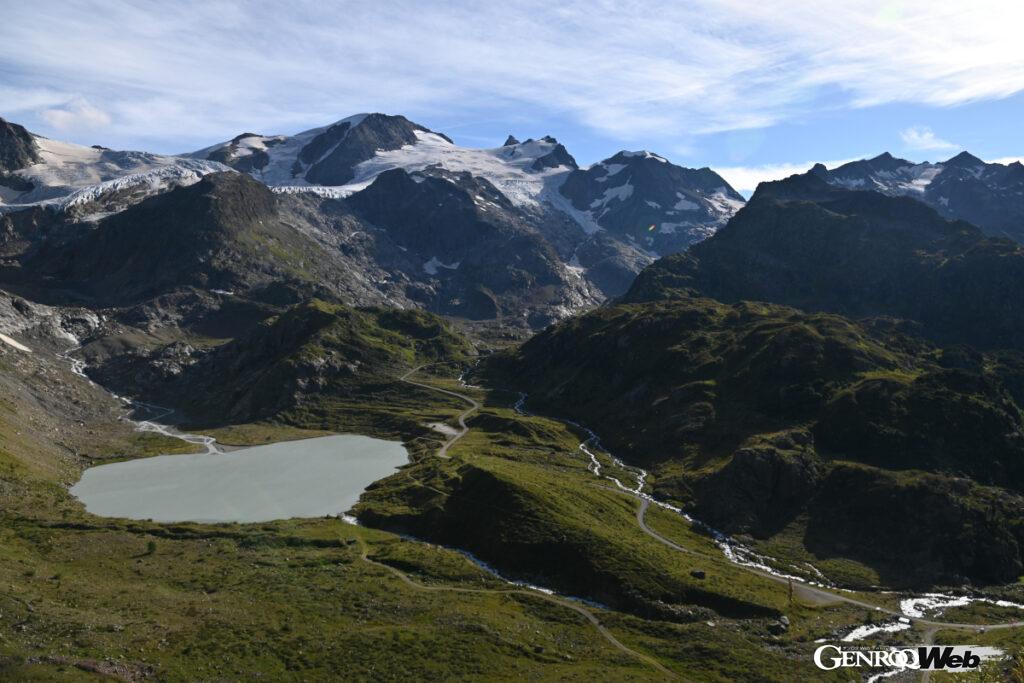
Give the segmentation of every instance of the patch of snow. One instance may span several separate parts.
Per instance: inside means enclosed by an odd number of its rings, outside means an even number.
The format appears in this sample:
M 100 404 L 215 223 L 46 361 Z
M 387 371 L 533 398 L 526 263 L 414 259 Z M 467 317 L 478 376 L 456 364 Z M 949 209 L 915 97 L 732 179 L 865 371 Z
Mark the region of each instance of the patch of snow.
M 353 169 L 355 176 L 347 185 L 330 188 L 331 196 L 343 197 L 368 187 L 379 174 L 399 167 L 409 172 L 421 171 L 433 165 L 454 172 L 466 171 L 491 182 L 511 201 L 517 205 L 531 207 L 539 205 L 547 185 L 553 180 L 561 181 L 573 169 L 563 166 L 535 170 L 531 167 L 539 158 L 551 152 L 557 144 L 541 140 L 532 140 L 510 148 L 479 149 L 459 147 L 437 134 L 417 130 L 415 134 L 418 141 L 396 150 L 379 151 L 372 158 L 362 162 Z M 261 177 L 265 182 L 296 187 L 310 187 L 304 180 L 291 178 L 289 170 L 289 176 L 276 183 L 279 173 L 266 171 Z M 271 158 L 288 151 L 293 143 L 290 141 L 271 149 Z M 299 152 L 296 148 L 292 153 L 292 159 Z M 276 190 L 292 192 L 297 190 Z
M 191 184 L 210 172 L 231 171 L 229 167 L 216 162 L 138 152 L 99 149 L 51 140 L 36 135 L 35 140 L 39 149 L 41 161 L 16 173 L 34 185 L 33 190 L 17 195 L 17 204 L 8 204 L 5 208 L 18 209 L 33 205 L 44 205 L 59 209 L 82 204 L 98 198 L 107 193 L 136 188 L 150 193 L 160 191 L 172 185 Z
M 650 200 L 645 200 L 645 203 L 650 207 L 656 209 L 662 209 L 661 205 L 657 202 Z
M 633 194 L 634 188 L 632 184 L 628 181 L 622 185 L 606 189 L 601 197 L 592 202 L 591 208 L 595 208 L 605 206 L 613 200 L 624 201 Z
M 714 207 L 716 212 L 726 220 L 732 216 L 745 206 L 745 202 L 740 200 L 729 197 L 726 193 L 725 188 L 721 189 L 704 198 Z
M 20 351 L 30 353 L 32 352 L 30 348 L 18 342 L 12 338 L 4 334 L 0 333 L 0 341 Z
M 330 199 L 341 199 L 349 196 L 356 191 L 351 189 L 346 186 L 327 186 L 305 185 L 285 185 L 283 186 L 270 186 L 270 190 L 275 193 L 292 195 L 299 194 L 311 194 Z
M 0 184 L 0 205 L 8 203 L 15 203 L 17 200 L 23 193 L 22 191 L 13 189 Z
M 584 231 L 588 236 L 604 230 L 589 211 L 582 211 L 575 208 L 570 200 L 558 191 L 564 179 L 564 175 L 559 182 L 554 182 L 547 186 L 539 198 L 547 202 L 556 209 L 570 216 Z
M 677 192 L 675 196 L 679 199 L 673 207 L 676 210 L 681 210 L 692 211 L 697 210 L 700 208 L 698 204 L 686 198 L 681 192 Z
M 447 424 L 439 422 L 427 424 L 427 427 L 437 432 L 450 437 L 459 435 L 459 431 Z
M 109 193 L 130 189 L 143 189 L 149 194 L 154 194 L 173 186 L 187 186 L 197 183 L 205 174 L 230 169 L 214 162 L 204 162 L 198 166 L 187 164 L 161 167 L 147 172 L 130 174 L 75 191 L 63 198 L 41 203 L 53 205 L 62 209 L 84 204 L 97 199 Z
M 458 261 L 451 264 L 446 264 L 442 262 L 435 256 L 423 264 L 422 268 L 427 274 L 434 275 L 438 274 L 438 268 L 442 268 L 450 270 L 454 270 L 458 269 L 462 262 Z
M 293 168 L 301 150 L 316 137 L 330 128 L 339 124 L 348 123 L 351 129 L 356 127 L 366 118 L 367 114 L 357 114 L 324 126 L 304 131 L 292 136 L 279 135 L 267 136 L 258 136 L 269 158 L 267 165 L 262 169 L 254 171 L 252 175 L 269 185 L 309 185 L 304 179 L 293 175 Z M 230 144 L 230 142 L 211 146 L 186 155 L 194 159 L 205 159 L 213 152 Z M 278 144 L 266 145 L 266 140 L 276 140 Z M 243 138 L 241 142 L 250 138 Z
M 904 171 L 907 179 L 900 182 L 895 186 L 908 193 L 924 193 L 927 188 L 938 174 L 944 169 L 940 165 L 934 164 L 922 163 L 910 167 Z
M 925 162 L 917 164 L 910 164 L 893 169 L 873 172 L 868 178 L 848 177 L 832 177 L 828 180 L 831 184 L 849 189 L 872 189 L 890 195 L 916 195 L 923 194 L 938 175 L 943 172 L 944 168 L 942 164 Z
M 269 185 L 274 192 L 285 194 L 308 193 L 327 198 L 344 198 L 367 187 L 384 171 L 400 168 L 411 174 L 416 183 L 424 180 L 414 173 L 434 166 L 453 172 L 466 172 L 489 181 L 514 204 L 528 210 L 538 209 L 546 203 L 570 216 L 589 235 L 602 229 L 588 212 L 577 210 L 558 190 L 573 169 L 567 166 L 532 168 L 536 161 L 554 150 L 557 143 L 544 140 L 532 140 L 507 147 L 489 148 L 466 148 L 454 144 L 439 135 L 425 131 L 415 131 L 416 141 L 399 149 L 379 151 L 371 158 L 354 166 L 354 178 L 344 185 L 329 187 L 312 185 L 299 175 L 293 176 L 293 166 L 300 150 L 328 126 L 290 136 L 278 136 L 282 141 L 265 149 L 271 161 L 262 169 L 251 174 Z M 223 143 L 189 155 L 202 158 L 227 143 Z M 608 164 L 609 176 L 620 171 L 622 164 Z M 341 120 L 355 126 L 363 118 L 359 116 Z
M 669 163 L 666 159 L 660 156 L 645 150 L 639 151 L 623 151 L 619 153 L 621 156 L 630 157 L 637 157 L 653 159 L 663 163 Z

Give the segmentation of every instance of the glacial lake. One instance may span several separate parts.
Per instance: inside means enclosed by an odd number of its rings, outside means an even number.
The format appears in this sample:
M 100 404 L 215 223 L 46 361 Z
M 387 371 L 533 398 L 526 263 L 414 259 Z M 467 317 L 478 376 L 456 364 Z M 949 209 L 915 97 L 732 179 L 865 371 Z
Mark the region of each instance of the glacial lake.
M 403 444 L 359 435 L 335 435 L 240 449 L 225 453 L 157 456 L 96 466 L 85 470 L 80 480 L 70 490 L 91 513 L 99 516 L 170 522 L 258 522 L 291 518 L 309 518 L 341 514 L 352 507 L 369 484 L 387 476 L 409 461 Z

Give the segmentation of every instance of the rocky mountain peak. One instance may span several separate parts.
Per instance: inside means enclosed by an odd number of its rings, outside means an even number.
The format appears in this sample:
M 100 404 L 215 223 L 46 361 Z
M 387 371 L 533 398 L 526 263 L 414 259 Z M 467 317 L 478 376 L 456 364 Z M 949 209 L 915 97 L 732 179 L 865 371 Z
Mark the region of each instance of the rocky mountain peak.
M 966 151 L 962 151 L 953 157 L 944 162 L 942 166 L 957 168 L 971 168 L 985 165 L 984 161 Z
M 926 203 L 948 218 L 959 218 L 975 224 L 991 235 L 1006 236 L 1024 242 L 1024 175 L 1010 165 L 990 164 L 964 150 L 943 163 L 916 163 L 884 153 L 872 159 L 851 162 L 829 171 L 816 165 L 809 173 L 837 187 L 859 190 L 870 190 L 893 196 L 905 196 Z
M 820 163 L 815 163 L 809 171 L 809 173 L 818 177 L 826 177 L 828 173 L 827 167 L 823 164 L 819 162 Z
M 596 225 L 655 254 L 666 254 L 681 250 L 711 234 L 731 217 L 745 201 L 721 176 L 707 168 L 695 169 L 678 166 L 655 154 L 645 151 L 623 151 L 586 169 L 572 172 L 561 187 L 561 193 L 571 200 L 574 208 L 589 215 Z
M 0 117 L 0 172 L 10 172 L 18 170 L 39 161 L 38 148 L 33 137 L 23 126 L 9 122 Z

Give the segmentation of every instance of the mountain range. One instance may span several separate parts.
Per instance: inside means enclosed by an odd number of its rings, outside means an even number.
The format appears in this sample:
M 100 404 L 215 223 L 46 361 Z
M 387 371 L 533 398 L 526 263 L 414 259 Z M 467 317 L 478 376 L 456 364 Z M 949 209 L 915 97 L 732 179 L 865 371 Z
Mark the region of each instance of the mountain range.
M 394 663 L 388 677 L 484 678 L 512 661 L 526 677 L 579 677 L 615 663 L 617 681 L 650 678 L 664 666 L 695 680 L 815 680 L 811 644 L 865 628 L 887 645 L 900 628 L 872 622 L 914 591 L 957 591 L 967 602 L 948 622 L 995 621 L 1024 600 L 1024 255 L 1019 164 L 987 164 L 965 153 L 941 163 L 914 164 L 888 155 L 761 184 L 747 201 L 713 170 L 678 167 L 656 153 L 623 151 L 585 168 L 552 136 L 472 150 L 401 116 L 366 113 L 294 135 L 245 134 L 185 155 L 158 155 L 60 143 L 0 120 L 0 513 L 16 565 L 0 565 L 1 581 L 27 600 L 6 602 L 0 618 L 19 620 L 0 656 L 0 676 L 41 666 L 93 666 L 123 640 L 115 626 L 134 619 L 143 590 L 161 601 L 131 645 L 180 680 L 250 674 L 257 649 L 272 676 L 353 666 L 367 679 Z M 403 442 L 410 462 L 369 487 L 344 519 L 279 520 L 257 525 L 161 524 L 90 516 L 67 489 L 87 467 L 116 457 L 186 452 L 198 443 L 253 445 L 351 432 Z M 365 640 L 326 654 L 309 644 L 341 632 Z M 163 421 L 205 436 L 183 441 Z M 106 625 L 61 635 L 69 622 Z
M 401 116 L 359 115 L 292 136 L 243 135 L 188 155 L 166 156 L 76 146 L 33 135 L 17 124 L 3 123 L 4 168 L 0 234 L 10 280 L 49 291 L 120 305 L 190 286 L 245 295 L 271 277 L 343 294 L 351 303 L 414 306 L 471 319 L 506 321 L 510 326 L 539 327 L 625 291 L 637 272 L 662 251 L 671 252 L 711 233 L 742 206 L 742 198 L 712 171 L 682 169 L 650 153 L 623 153 L 584 171 L 554 138 L 514 140 L 494 149 L 468 149 Z M 174 272 L 151 278 L 152 269 L 173 252 Z M 98 271 L 93 251 L 118 264 Z M 167 230 L 174 222 L 189 222 L 188 231 Z M 277 255 L 267 263 L 267 246 Z M 83 283 L 82 273 L 99 273 Z M 121 258 L 130 247 L 132 259 Z
M 529 407 L 602 427 L 607 445 L 617 452 L 651 467 L 656 489 L 722 530 L 765 538 L 796 532 L 818 557 L 845 556 L 869 564 L 889 582 L 1007 581 L 1024 567 L 1024 538 L 1015 537 L 1022 486 L 1024 392 L 1020 372 L 1024 358 L 1024 247 L 1006 237 L 992 237 L 963 219 L 949 219 L 916 198 L 834 183 L 815 171 L 762 185 L 725 228 L 685 252 L 665 257 L 645 268 L 625 295 L 597 310 L 549 328 L 520 346 L 487 359 L 491 381 L 512 385 L 530 395 Z M 935 517 L 923 518 L 916 508 L 925 498 Z
M 907 196 L 923 201 L 945 217 L 965 220 L 976 225 L 992 236 L 1004 236 L 1020 241 L 1024 240 L 1024 168 L 1019 160 L 1009 164 L 987 163 L 965 151 L 943 162 L 935 163 L 914 163 L 885 153 L 871 159 L 851 162 L 830 170 L 818 163 L 809 171 L 831 184 L 851 189 L 871 190 L 892 196 Z
M 963 220 L 949 220 L 925 204 L 908 197 L 834 186 L 813 172 L 760 186 L 744 209 L 722 230 L 690 250 L 661 259 L 642 272 L 624 297 L 625 302 L 698 295 L 729 302 L 744 300 L 772 301 L 808 310 L 835 312 L 853 318 L 885 316 L 914 321 L 926 336 L 944 343 L 969 343 L 980 348 L 1023 348 L 1024 324 L 1018 304 L 1024 279 L 1024 247 L 1005 237 L 988 237 L 981 229 Z

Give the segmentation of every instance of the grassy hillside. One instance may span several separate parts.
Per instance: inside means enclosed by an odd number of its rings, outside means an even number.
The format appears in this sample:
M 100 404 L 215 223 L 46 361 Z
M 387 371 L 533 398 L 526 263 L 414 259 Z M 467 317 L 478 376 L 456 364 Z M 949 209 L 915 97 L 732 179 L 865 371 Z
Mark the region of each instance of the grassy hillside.
M 786 605 L 782 587 L 743 574 L 716 555 L 698 561 L 708 576 L 701 586 L 688 572 L 695 561 L 671 554 L 636 532 L 633 499 L 593 485 L 580 458 L 561 451 L 574 448 L 574 437 L 562 424 L 538 418 L 520 420 L 508 409 L 489 407 L 453 452 L 452 468 L 487 474 L 508 497 L 504 502 L 522 500 L 522 516 L 472 506 L 453 510 L 472 531 L 464 540 L 477 545 L 486 522 L 505 529 L 491 547 L 526 549 L 532 539 L 553 551 L 537 571 L 577 592 L 589 592 L 588 577 L 602 577 L 606 587 L 621 583 L 666 600 L 659 618 L 584 606 L 627 651 L 617 648 L 575 609 L 536 593 L 524 592 L 481 570 L 459 553 L 333 519 L 289 521 L 250 525 L 159 524 L 92 517 L 65 490 L 82 468 L 96 459 L 140 454 L 169 445 L 136 435 L 118 416 L 117 403 L 54 360 L 0 353 L 0 378 L 7 388 L 0 416 L 0 555 L 0 678 L 7 680 L 237 680 L 260 676 L 275 680 L 504 680 L 665 680 L 650 659 L 687 679 L 726 681 L 758 675 L 762 680 L 787 681 L 794 670 L 812 674 L 807 654 L 812 641 L 861 618 L 857 609 Z M 378 486 L 363 508 L 392 512 L 409 502 L 401 478 L 441 475 L 448 469 L 423 446 L 420 463 Z M 460 409 L 425 389 L 417 405 L 369 403 L 368 415 L 399 414 L 407 421 L 449 418 Z M 257 424 L 230 428 L 239 441 L 260 441 L 280 426 Z M 551 560 L 572 555 L 581 552 L 592 572 L 575 578 Z M 767 615 L 785 610 L 793 621 L 788 636 L 769 636 Z M 349 431 L 345 416 L 358 414 L 354 403 L 321 416 L 334 431 Z M 408 520 L 432 507 L 412 505 L 404 513 Z M 707 605 L 722 606 L 737 619 L 711 612 Z M 699 546 L 708 542 L 682 529 Z M 380 432 L 396 429 L 383 421 Z
M 475 353 L 471 344 L 438 317 L 418 310 L 355 308 L 315 299 L 289 308 L 257 325 L 253 329 L 206 352 L 179 354 L 174 372 L 156 372 L 182 345 L 172 344 L 132 358 L 117 358 L 95 373 L 97 378 L 118 390 L 178 408 L 192 426 L 199 428 L 220 427 L 274 418 L 304 427 L 331 429 L 325 423 L 331 413 L 343 410 L 346 402 L 366 407 L 401 404 L 416 395 L 406 384 L 397 394 L 390 387 L 398 376 L 416 366 L 439 362 L 459 363 Z
M 611 450 L 653 469 L 655 491 L 690 506 L 702 520 L 726 531 L 770 537 L 809 514 L 804 543 L 823 557 L 847 557 L 866 564 L 896 583 L 1015 580 L 1022 572 L 1020 507 L 1024 473 L 1024 446 L 1016 367 L 1009 354 L 988 358 L 960 349 L 939 349 L 902 334 L 888 324 L 858 324 L 837 316 L 805 313 L 781 306 L 747 303 L 727 305 L 703 298 L 607 307 L 545 331 L 519 348 L 490 358 L 486 369 L 491 381 L 530 392 L 529 406 L 596 426 Z

